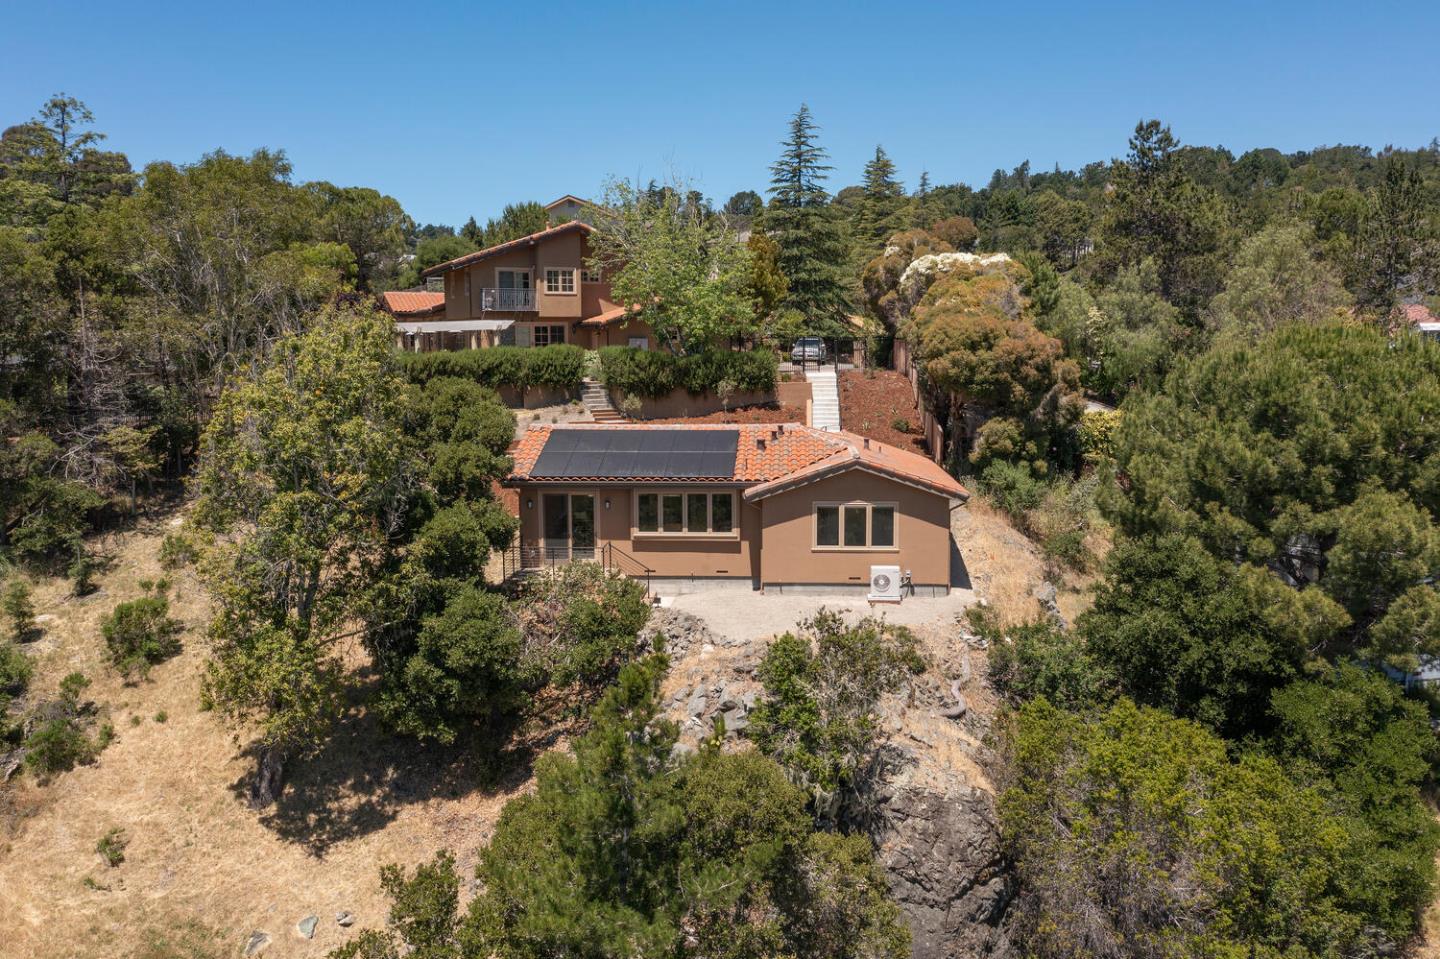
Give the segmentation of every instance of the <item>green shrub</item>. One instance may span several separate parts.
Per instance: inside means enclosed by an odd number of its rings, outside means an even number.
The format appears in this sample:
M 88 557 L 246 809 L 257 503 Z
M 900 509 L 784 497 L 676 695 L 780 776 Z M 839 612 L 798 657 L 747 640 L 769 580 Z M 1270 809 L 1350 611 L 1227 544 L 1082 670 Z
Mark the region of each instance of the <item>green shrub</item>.
M 86 728 L 93 709 L 92 704 L 82 704 L 79 697 L 91 682 L 81 673 L 71 673 L 61 682 L 59 698 L 39 706 L 32 718 L 32 729 L 24 742 L 26 767 L 42 776 L 69 770 L 76 765 L 88 763 L 113 739 L 113 729 L 107 725 L 96 740 L 91 740 Z
M 128 840 L 123 829 L 114 826 L 106 832 L 96 843 L 96 851 L 111 869 L 117 867 L 125 861 L 125 850 L 128 845 Z
M 664 352 L 617 346 L 602 348 L 599 353 L 603 381 L 609 389 L 656 400 L 682 388 L 693 395 L 718 392 L 722 384 L 729 383 L 731 393 L 773 392 L 777 381 L 777 360 L 769 351 L 740 351 L 714 350 L 681 356 Z
M 578 389 L 586 370 L 586 350 L 574 345 L 558 344 L 544 347 L 497 346 L 474 350 L 400 354 L 402 367 L 411 382 L 424 383 L 438 377 L 454 377 L 469 380 L 490 388 L 510 387 L 514 388 L 547 387 L 563 390 Z
M 527 669 L 557 685 L 576 683 L 597 689 L 611 681 L 621 667 L 635 656 L 639 648 L 638 634 L 650 617 L 643 586 L 634 580 L 604 571 L 598 564 L 578 563 L 563 566 L 528 581 L 514 605 L 525 639 Z
M 29 639 L 35 627 L 34 618 L 34 610 L 28 585 L 17 576 L 7 584 L 0 599 L 0 608 L 10 622 L 11 636 L 15 642 L 23 642 Z
M 16 692 L 22 691 L 28 683 L 33 671 L 33 664 L 27 655 L 9 641 L 0 640 L 0 704 L 3 704 L 7 691 Z
M 82 546 L 77 546 L 77 550 L 72 561 L 67 570 L 67 575 L 72 581 L 72 588 L 74 595 L 83 597 L 95 591 L 94 575 L 98 564 Z
M 973 607 L 966 612 L 970 627 L 988 642 L 988 673 L 991 684 L 1005 701 L 1015 707 L 1042 696 L 1055 705 L 1068 709 L 1085 709 L 1109 699 L 1113 680 L 1089 655 L 1080 640 L 1051 621 L 1044 620 L 1003 628 L 992 609 L 987 607 Z
M 182 623 L 168 616 L 169 606 L 162 589 L 156 588 L 151 595 L 117 605 L 101 627 L 113 664 L 128 678 L 136 675 L 145 676 L 153 665 L 177 653 L 180 648 L 179 635 L 183 628 Z
M 1035 476 L 1027 465 L 996 460 L 986 466 L 980 477 L 980 488 L 983 493 L 1023 531 L 1027 529 L 1027 514 L 1040 506 L 1046 491 L 1046 483 Z
M 192 539 L 184 533 L 169 533 L 164 536 L 159 551 L 158 558 L 162 567 L 166 569 L 174 569 L 193 564 L 198 558 L 198 549 Z
M 765 688 L 765 697 L 751 714 L 747 734 L 761 751 L 778 761 L 811 796 L 817 820 L 832 823 L 864 815 L 858 807 L 878 771 L 878 722 L 875 709 L 882 695 L 904 689 L 911 676 L 925 669 L 915 638 L 907 629 L 869 617 L 850 628 L 837 613 L 822 609 L 816 616 L 799 624 L 799 635 L 788 633 L 771 643 L 756 673 Z

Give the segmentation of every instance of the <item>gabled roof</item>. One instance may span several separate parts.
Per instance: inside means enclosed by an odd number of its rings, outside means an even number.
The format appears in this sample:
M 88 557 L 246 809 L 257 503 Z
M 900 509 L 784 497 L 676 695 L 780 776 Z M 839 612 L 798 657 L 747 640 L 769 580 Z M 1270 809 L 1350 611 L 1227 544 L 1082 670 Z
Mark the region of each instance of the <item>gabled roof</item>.
M 444 312 L 444 293 L 438 292 L 405 290 L 407 291 L 389 291 L 381 294 L 382 304 L 386 311 L 396 316 L 418 316 Z
M 538 244 L 567 232 L 578 231 L 588 234 L 594 231 L 593 227 L 581 221 L 570 221 L 508 242 L 470 253 L 458 258 L 431 267 L 421 272 L 423 278 L 448 272 L 498 255 Z
M 567 194 L 545 205 L 544 209 L 548 211 L 569 202 L 582 206 L 592 206 L 592 202 L 572 195 Z
M 970 493 L 943 469 L 925 457 L 847 432 L 829 432 L 797 424 L 625 424 L 621 425 L 571 424 L 530 427 L 510 450 L 514 465 L 507 482 L 540 481 L 530 474 L 555 431 L 584 430 L 721 430 L 738 433 L 733 474 L 722 477 L 676 479 L 672 476 L 602 476 L 566 477 L 566 482 L 646 482 L 725 483 L 746 486 L 745 499 L 753 501 L 856 468 L 951 498 L 967 499 Z

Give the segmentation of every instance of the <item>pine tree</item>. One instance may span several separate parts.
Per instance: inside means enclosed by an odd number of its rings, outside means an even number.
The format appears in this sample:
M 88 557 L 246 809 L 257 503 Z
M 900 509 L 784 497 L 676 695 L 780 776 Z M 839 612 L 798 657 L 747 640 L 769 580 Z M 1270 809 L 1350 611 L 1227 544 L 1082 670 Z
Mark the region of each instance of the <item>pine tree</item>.
M 1363 224 L 1358 263 L 1361 280 L 1359 296 L 1364 305 L 1387 309 L 1393 304 L 1400 290 L 1411 282 L 1424 245 L 1425 222 L 1423 181 L 1416 168 L 1397 157 L 1389 157 L 1384 161 L 1380 185 L 1371 195 Z
M 829 204 L 830 197 L 823 185 L 832 167 L 824 163 L 829 154 L 817 144 L 817 129 L 806 104 L 790 120 L 790 134 L 782 144 L 783 152 L 771 168 L 772 207 L 767 213 L 766 225 L 780 248 L 778 264 L 790 287 L 784 304 L 804 316 L 808 328 L 823 335 L 836 335 L 850 307 L 844 277 L 848 251 L 843 227 L 836 211 Z
M 863 191 L 853 231 L 858 255 L 866 260 L 881 248 L 892 233 L 899 228 L 899 215 L 905 195 L 903 186 L 896 177 L 896 168 L 882 147 L 877 145 L 874 158 L 865 165 Z
M 931 189 L 928 171 L 922 170 L 913 200 L 911 224 L 913 228 L 928 229 L 933 220 L 931 205 Z

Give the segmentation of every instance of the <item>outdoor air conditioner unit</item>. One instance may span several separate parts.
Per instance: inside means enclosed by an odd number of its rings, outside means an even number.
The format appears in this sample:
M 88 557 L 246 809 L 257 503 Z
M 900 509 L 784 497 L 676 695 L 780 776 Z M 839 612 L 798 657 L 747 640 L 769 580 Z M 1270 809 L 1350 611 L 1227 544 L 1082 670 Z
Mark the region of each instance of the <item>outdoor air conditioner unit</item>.
M 900 602 L 902 597 L 901 588 L 901 569 L 897 566 L 870 566 L 870 591 L 868 597 L 869 601 L 890 602 Z

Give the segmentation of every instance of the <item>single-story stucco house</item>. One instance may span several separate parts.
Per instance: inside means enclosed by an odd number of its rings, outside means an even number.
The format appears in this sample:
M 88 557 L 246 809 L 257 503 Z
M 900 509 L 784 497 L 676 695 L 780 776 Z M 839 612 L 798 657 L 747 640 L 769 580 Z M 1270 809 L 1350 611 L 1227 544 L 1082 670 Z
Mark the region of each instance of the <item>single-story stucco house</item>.
M 512 449 L 513 470 L 503 483 L 518 493 L 520 557 L 527 567 L 594 557 L 661 588 L 728 583 L 766 590 L 852 591 L 883 599 L 890 594 L 945 594 L 952 583 L 951 512 L 969 497 L 964 487 L 928 458 L 846 432 L 830 432 L 799 425 L 584 425 L 531 426 Z

